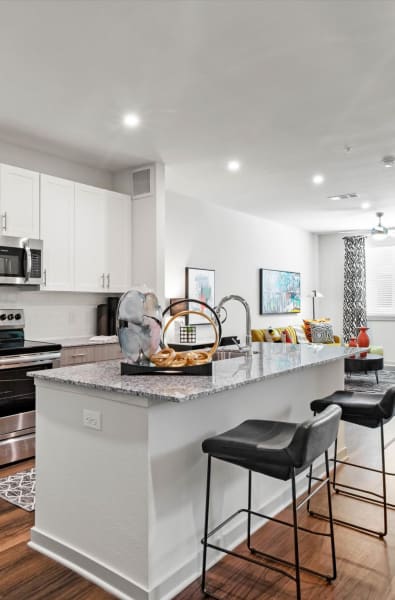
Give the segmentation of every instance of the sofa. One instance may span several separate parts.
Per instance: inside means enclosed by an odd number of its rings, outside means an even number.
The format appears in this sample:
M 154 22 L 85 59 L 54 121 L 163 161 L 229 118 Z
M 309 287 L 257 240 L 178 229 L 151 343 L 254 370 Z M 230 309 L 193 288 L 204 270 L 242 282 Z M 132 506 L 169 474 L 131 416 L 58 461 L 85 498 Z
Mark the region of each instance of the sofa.
M 322 343 L 329 345 L 341 345 L 341 338 L 337 335 L 333 334 L 333 329 L 330 323 L 329 319 L 318 319 L 314 320 L 304 320 L 302 324 L 281 326 L 279 327 L 271 327 L 264 329 L 251 329 L 252 342 L 285 342 L 297 344 Z

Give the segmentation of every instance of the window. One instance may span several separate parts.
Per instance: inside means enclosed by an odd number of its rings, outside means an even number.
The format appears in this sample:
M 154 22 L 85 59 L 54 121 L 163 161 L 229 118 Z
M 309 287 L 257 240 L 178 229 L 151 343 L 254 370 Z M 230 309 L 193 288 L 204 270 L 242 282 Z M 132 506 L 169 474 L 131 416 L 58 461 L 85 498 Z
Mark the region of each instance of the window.
M 367 312 L 369 317 L 380 316 L 395 317 L 395 245 L 366 245 L 366 281 L 367 303 Z

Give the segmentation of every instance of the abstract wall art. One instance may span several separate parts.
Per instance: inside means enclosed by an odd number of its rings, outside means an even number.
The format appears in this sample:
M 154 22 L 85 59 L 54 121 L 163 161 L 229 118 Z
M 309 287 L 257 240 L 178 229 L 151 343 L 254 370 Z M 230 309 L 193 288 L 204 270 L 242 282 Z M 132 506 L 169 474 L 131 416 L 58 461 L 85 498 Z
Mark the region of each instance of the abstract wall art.
M 274 270 L 268 269 L 259 269 L 260 289 L 260 314 L 300 313 L 301 308 L 300 278 L 300 273 L 296 272 Z
M 185 267 L 185 283 L 186 297 L 203 301 L 211 307 L 213 308 L 215 304 L 215 271 L 208 269 Z M 207 321 L 196 315 L 187 315 L 188 324 L 207 324 Z M 205 307 L 197 303 L 195 304 L 190 304 L 189 308 L 193 310 L 199 310 L 211 317 L 212 316 L 209 310 Z

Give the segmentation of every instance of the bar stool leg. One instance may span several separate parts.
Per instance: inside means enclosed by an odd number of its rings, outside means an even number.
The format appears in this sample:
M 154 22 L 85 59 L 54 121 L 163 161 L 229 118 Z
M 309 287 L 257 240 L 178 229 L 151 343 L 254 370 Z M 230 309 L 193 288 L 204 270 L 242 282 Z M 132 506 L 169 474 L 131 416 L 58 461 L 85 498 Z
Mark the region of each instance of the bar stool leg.
M 384 427 L 383 422 L 381 419 L 380 428 L 381 453 L 382 463 L 382 475 L 383 493 L 384 529 L 383 534 L 379 537 L 384 537 L 387 533 L 388 529 L 387 506 L 387 500 L 386 479 L 385 456 L 384 431 Z
M 297 504 L 296 489 L 296 476 L 295 469 L 293 466 L 292 477 L 292 498 L 293 518 L 294 540 L 295 564 L 295 575 L 297 596 L 297 600 L 301 600 L 300 570 L 299 557 L 298 530 Z
M 248 472 L 248 507 L 247 528 L 247 546 L 250 551 L 252 551 L 251 544 L 251 507 L 252 485 L 252 473 L 250 469 Z
M 310 515 L 310 505 L 311 497 L 310 499 L 312 484 L 312 479 L 313 467 L 313 463 L 312 463 L 309 468 L 308 483 L 308 499 L 306 507 L 307 509 L 307 511 Z
M 333 575 L 333 579 L 336 579 L 337 573 L 336 560 L 335 545 L 334 534 L 333 517 L 332 508 L 331 493 L 330 476 L 329 463 L 328 452 L 326 449 L 325 454 L 325 462 L 327 482 L 326 484 L 327 490 L 327 494 L 328 510 L 330 530 L 331 545 L 332 561 Z M 310 481 L 309 486 L 310 488 Z M 330 582 L 330 580 L 327 581 Z
M 337 464 L 337 450 L 338 442 L 337 438 L 336 438 L 334 446 L 334 455 L 333 462 L 334 466 L 333 471 L 333 479 L 332 483 L 334 491 L 338 494 L 338 490 L 336 488 L 336 484 Z
M 206 572 L 207 550 L 208 529 L 209 515 L 210 489 L 211 471 L 211 456 L 209 453 L 208 457 L 207 472 L 206 495 L 205 514 L 204 530 L 203 547 L 203 557 L 202 572 L 201 587 L 202 593 L 206 593 L 205 585 L 206 581 Z

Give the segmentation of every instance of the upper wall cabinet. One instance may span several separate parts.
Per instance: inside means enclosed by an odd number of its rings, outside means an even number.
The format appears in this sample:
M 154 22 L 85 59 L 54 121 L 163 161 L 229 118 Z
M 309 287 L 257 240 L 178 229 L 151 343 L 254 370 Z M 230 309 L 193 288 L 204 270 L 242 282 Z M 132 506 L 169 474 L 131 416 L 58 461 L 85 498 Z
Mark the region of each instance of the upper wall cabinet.
M 41 175 L 40 210 L 40 231 L 43 242 L 43 289 L 68 291 L 73 289 L 74 285 L 73 261 L 74 243 L 74 204 L 75 186 L 74 182 L 46 175 Z
M 74 255 L 75 289 L 80 291 L 121 292 L 126 291 L 131 286 L 131 201 L 130 196 L 85 185 L 75 184 L 75 207 L 74 230 L 75 234 Z
M 107 246 L 106 229 L 107 201 L 107 191 L 102 189 L 76 183 L 75 190 L 75 205 L 74 228 L 75 237 L 74 256 L 75 288 L 81 291 L 105 291 L 106 285 L 107 264 L 106 259 Z
M 0 229 L 2 235 L 35 238 L 39 238 L 39 173 L 17 167 L 2 164 L 0 167 Z
M 132 268 L 131 259 L 131 228 L 132 224 L 131 205 L 131 200 L 130 196 L 123 194 L 109 191 L 107 194 L 107 202 L 106 207 L 107 213 L 106 220 L 107 250 L 106 255 L 107 261 L 105 285 L 108 291 L 113 292 L 123 292 L 129 289 L 131 285 L 131 272 Z

